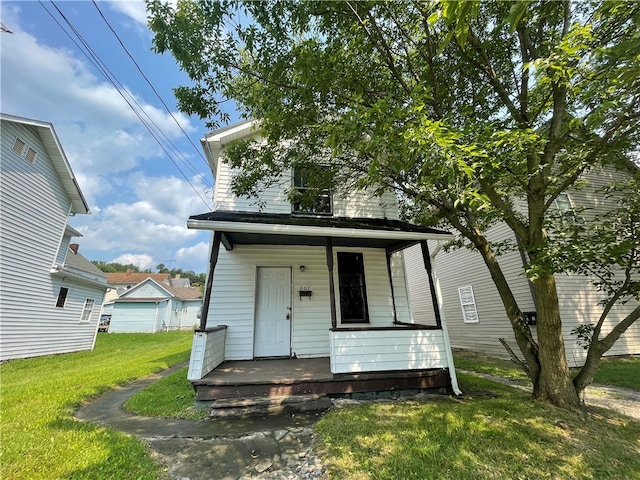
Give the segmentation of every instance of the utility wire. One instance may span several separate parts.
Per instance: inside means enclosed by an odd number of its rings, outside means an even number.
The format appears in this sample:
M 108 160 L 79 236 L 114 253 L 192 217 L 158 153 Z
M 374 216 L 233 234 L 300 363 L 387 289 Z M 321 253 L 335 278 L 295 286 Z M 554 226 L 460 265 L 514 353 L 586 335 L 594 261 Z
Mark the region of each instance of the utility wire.
M 173 158 L 159 137 L 142 117 L 140 110 L 158 130 L 162 133 L 162 131 L 155 123 L 127 90 L 122 85 L 108 68 L 99 58 L 80 34 L 52 0 L 51 3 L 85 47 L 87 51 L 85 51 L 48 9 L 41 0 L 38 0 L 43 9 L 47 12 L 69 38 L 116 90 L 121 96 L 136 115 L 157 143 L 194 191 L 203 202 L 208 209 L 210 207 L 209 203 L 205 200 Z M 136 110 L 127 97 L 127 94 L 137 106 L 140 111 Z M 203 175 L 199 172 L 193 172 L 198 176 Z M 117 84 L 118 82 L 122 87 L 121 89 Z M 122 92 L 126 91 L 126 95 Z
M 101 11 L 95 0 L 91 0 L 93 4 L 105 23 L 116 38 L 122 48 L 129 57 L 141 75 L 150 87 L 156 96 L 160 101 L 166 110 L 180 129 L 184 135 L 194 148 L 207 167 L 209 169 L 209 165 L 201 151 L 193 142 L 177 120 L 163 99 L 158 92 L 127 48 L 119 36 Z
M 150 123 L 152 123 L 156 129 L 164 138 L 164 140 L 152 132 L 146 121 L 143 120 L 133 107 L 130 102 L 125 99 L 134 112 L 145 126 L 150 132 L 158 143 L 163 142 L 169 147 L 172 147 L 175 154 L 182 159 L 183 163 L 188 166 L 194 175 L 204 177 L 202 173 L 192 165 L 173 143 L 169 139 L 167 136 L 151 117 L 147 113 L 134 97 L 100 59 L 98 55 L 93 50 L 71 23 L 58 8 L 53 1 L 52 3 L 59 13 L 79 39 L 80 39 L 87 50 L 95 60 L 94 65 L 101 70 L 103 74 L 118 91 L 122 95 L 123 90 L 131 100 L 146 117 Z M 175 164 L 165 148 L 162 148 L 165 152 Z M 120 84 L 119 88 L 115 83 Z

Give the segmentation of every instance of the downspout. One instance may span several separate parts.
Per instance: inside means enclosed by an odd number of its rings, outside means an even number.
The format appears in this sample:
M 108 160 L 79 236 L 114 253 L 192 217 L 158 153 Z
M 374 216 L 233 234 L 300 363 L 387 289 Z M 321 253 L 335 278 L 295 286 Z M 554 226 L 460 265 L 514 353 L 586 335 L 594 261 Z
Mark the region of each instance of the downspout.
M 156 304 L 155 313 L 154 318 L 153 329 L 152 333 L 156 333 L 156 327 L 157 323 L 159 306 L 159 302 L 155 302 Z
M 443 304 L 443 300 L 439 280 L 435 263 L 435 258 L 442 248 L 442 244 L 438 240 L 437 246 L 433 253 L 430 256 L 432 269 L 432 273 L 441 321 L 441 326 L 443 333 L 445 347 L 447 354 L 447 360 L 451 381 L 452 389 L 457 396 L 463 394 L 459 388 L 452 352 Z

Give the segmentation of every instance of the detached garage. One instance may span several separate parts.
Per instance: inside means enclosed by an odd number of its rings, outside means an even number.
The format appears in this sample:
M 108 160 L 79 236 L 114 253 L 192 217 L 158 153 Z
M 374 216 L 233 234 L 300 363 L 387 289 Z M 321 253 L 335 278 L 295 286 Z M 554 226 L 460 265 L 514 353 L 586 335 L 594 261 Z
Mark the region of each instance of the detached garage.
M 116 333 L 154 333 L 167 330 L 192 329 L 198 322 L 198 314 L 202 305 L 202 296 L 199 288 L 179 288 L 162 285 L 150 278 L 128 290 L 113 302 L 109 332 Z

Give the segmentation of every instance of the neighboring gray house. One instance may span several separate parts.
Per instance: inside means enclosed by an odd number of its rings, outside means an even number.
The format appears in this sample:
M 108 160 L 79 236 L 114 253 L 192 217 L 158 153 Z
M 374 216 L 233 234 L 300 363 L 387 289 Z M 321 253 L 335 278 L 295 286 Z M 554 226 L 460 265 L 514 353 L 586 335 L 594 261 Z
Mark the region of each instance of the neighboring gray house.
M 77 245 L 70 250 L 71 238 L 82 235 L 66 223 L 70 215 L 89 214 L 89 209 L 52 125 L 48 123 L 0 113 L 1 133 L 0 193 L 0 360 L 5 360 L 93 349 L 101 306 L 107 286 L 105 275 L 89 266 L 89 262 L 77 252 Z
M 180 329 L 192 329 L 198 324 L 200 311 L 202 307 L 202 296 L 200 288 L 181 288 L 159 283 L 151 278 L 147 278 L 137 285 L 125 291 L 109 305 L 105 305 L 104 313 L 111 314 L 109 333 L 127 333 L 131 332 L 148 333 Z
M 443 298 L 443 303 L 452 346 L 479 351 L 495 356 L 506 357 L 506 352 L 498 338 L 504 338 L 517 351 L 514 335 L 498 293 L 480 254 L 474 250 L 456 250 L 448 253 L 439 251 L 438 242 L 429 242 L 431 253 L 438 253 L 432 261 L 436 264 Z M 556 275 L 556 279 L 567 357 L 570 366 L 579 366 L 583 364 L 586 352 L 577 342 L 571 331 L 580 324 L 596 323 L 602 310 L 602 296 L 590 283 L 587 277 L 575 275 Z M 597 191 L 603 186 L 620 177 L 620 171 L 608 170 L 594 171 L 583 177 L 584 184 L 580 190 L 567 192 L 559 197 L 555 206 L 564 215 L 573 216 L 578 209 L 587 208 L 579 214 L 585 216 L 605 213 L 608 204 Z M 413 247 L 405 252 L 405 263 L 413 313 L 418 320 L 427 323 L 433 314 L 430 309 L 431 301 L 426 285 L 427 278 L 417 262 L 422 258 L 419 248 Z M 535 306 L 532 288 L 523 272 L 523 259 L 518 251 L 511 251 L 500 256 L 498 260 L 522 311 L 527 313 L 534 324 Z M 618 341 L 606 355 L 640 354 L 640 323 L 636 322 Z M 625 305 L 619 305 L 610 313 L 611 321 L 605 323 L 604 333 L 639 304 L 633 300 Z M 488 231 L 488 239 L 495 241 L 510 239 L 515 240 L 514 234 L 506 224 L 499 224 Z M 537 327 L 533 324 L 531 328 L 535 337 Z

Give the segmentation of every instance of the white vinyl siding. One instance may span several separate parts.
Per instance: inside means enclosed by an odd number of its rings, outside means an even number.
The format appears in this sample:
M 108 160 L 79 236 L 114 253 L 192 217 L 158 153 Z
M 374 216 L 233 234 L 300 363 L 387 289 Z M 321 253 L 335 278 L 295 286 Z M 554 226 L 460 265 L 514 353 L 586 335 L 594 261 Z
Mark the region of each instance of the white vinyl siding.
M 455 347 L 481 351 L 495 356 L 506 357 L 506 351 L 497 339 L 504 338 L 515 348 L 514 335 L 499 294 L 480 255 L 475 251 L 463 249 L 447 253 L 441 252 L 436 256 L 435 267 L 439 275 L 451 345 Z M 580 324 L 596 323 L 603 307 L 598 304 L 603 298 L 589 283 L 586 277 L 571 275 L 555 275 L 567 357 L 570 366 L 579 366 L 584 360 L 585 350 L 576 343 L 576 337 L 569 333 Z M 596 191 L 613 180 L 621 178 L 621 174 L 610 169 L 593 171 L 583 176 L 585 182 L 581 189 L 567 192 L 572 207 L 577 209 L 588 208 L 578 213 L 587 220 L 597 214 L 604 215 L 612 204 Z M 419 245 L 406 250 L 405 254 L 413 315 L 420 322 L 431 318 L 430 297 L 424 269 L 417 266 L 419 251 Z M 535 311 L 532 294 L 527 280 L 523 273 L 522 260 L 518 252 L 509 252 L 497 258 L 522 312 Z M 459 304 L 458 287 L 464 284 L 472 285 L 476 304 L 481 320 L 479 324 L 465 324 Z M 605 355 L 640 354 L 640 325 L 637 321 Z M 504 223 L 489 230 L 489 238 L 494 241 L 513 237 L 513 233 Z M 612 320 L 620 320 L 639 304 L 636 300 L 624 305 L 616 306 L 611 313 Z M 608 333 L 614 321 L 605 322 L 604 333 Z M 428 242 L 432 252 L 437 242 Z M 536 336 L 536 326 L 531 326 L 532 332 Z
M 329 355 L 329 332 L 331 324 L 328 272 L 324 247 L 286 246 L 246 246 L 238 245 L 231 252 L 221 248 L 214 275 L 213 288 L 207 326 L 227 325 L 226 346 L 226 360 L 240 360 L 253 358 L 253 342 L 256 270 L 258 266 L 279 266 L 292 268 L 292 352 L 298 357 L 320 357 Z M 337 251 L 357 251 L 363 253 L 364 258 L 370 320 L 372 326 L 391 326 L 393 319 L 393 306 L 384 251 L 376 249 L 336 248 L 334 250 L 334 281 L 337 295 L 337 263 L 335 257 Z M 393 269 L 395 294 L 399 320 L 408 322 L 410 318 L 404 280 L 404 272 L 400 262 L 396 262 Z M 300 289 L 310 289 L 311 297 L 299 296 Z M 304 273 L 300 271 L 299 265 L 305 265 Z
M 503 357 L 506 351 L 497 338 L 504 338 L 515 347 L 515 340 L 499 294 L 479 253 L 474 250 L 461 249 L 448 252 L 441 250 L 432 261 L 433 267 L 439 279 L 443 298 L 443 307 L 447 323 L 451 346 L 455 348 L 465 348 L 484 352 Z M 405 250 L 405 260 L 410 291 L 411 308 L 416 323 L 435 324 L 435 316 L 429 288 L 428 278 L 422 257 L 420 244 Z M 522 260 L 518 252 L 506 252 L 497 258 L 522 311 L 535 311 L 532 294 L 527 279 L 522 273 Z M 472 285 L 476 308 L 480 323 L 465 323 L 461 307 L 458 287 Z M 510 236 L 510 231 L 506 225 L 499 225 L 488 231 L 488 237 L 493 240 Z M 429 249 L 432 254 L 436 249 L 439 242 L 429 241 Z M 532 327 L 534 336 L 536 327 Z
M 392 330 L 345 332 L 336 331 L 331 333 L 331 369 L 333 374 L 346 373 L 382 371 L 391 370 L 395 371 L 436 368 L 448 368 L 448 358 L 442 330 L 416 330 L 399 327 Z
M 189 380 L 198 380 L 202 378 L 223 362 L 225 361 L 225 349 L 226 329 L 222 329 L 212 332 L 195 332 L 190 358 L 190 363 L 187 378 Z
M 214 197 L 214 211 L 237 211 L 241 212 L 287 214 L 292 213 L 292 207 L 287 197 L 286 191 L 291 187 L 291 177 L 290 173 L 283 174 L 277 183 L 264 190 L 258 198 L 247 198 L 235 196 L 232 191 L 232 181 L 234 173 L 226 163 L 219 160 L 217 170 Z M 386 193 L 381 197 L 374 196 L 364 191 L 356 191 L 348 194 L 340 194 L 336 193 L 332 195 L 332 211 L 334 216 L 343 217 L 358 217 L 398 219 L 397 204 L 393 193 Z
M 464 286 L 458 288 L 458 292 L 463 316 L 464 323 L 478 323 L 479 321 L 478 313 L 476 308 L 475 299 L 473 293 L 473 286 Z
M 66 228 L 71 202 L 39 136 L 35 127 L 3 120 L 1 132 L 0 193 L 0 258 L 2 273 L 2 296 L 0 304 L 0 360 L 70 352 L 92 348 L 96 332 L 99 313 L 95 308 L 88 323 L 79 324 L 85 299 L 90 297 L 101 303 L 105 290 L 78 283 L 71 279 L 54 278 L 50 273 Z M 31 165 L 12 150 L 16 136 L 38 151 L 38 161 Z M 70 289 L 63 309 L 54 307 L 61 287 Z

